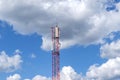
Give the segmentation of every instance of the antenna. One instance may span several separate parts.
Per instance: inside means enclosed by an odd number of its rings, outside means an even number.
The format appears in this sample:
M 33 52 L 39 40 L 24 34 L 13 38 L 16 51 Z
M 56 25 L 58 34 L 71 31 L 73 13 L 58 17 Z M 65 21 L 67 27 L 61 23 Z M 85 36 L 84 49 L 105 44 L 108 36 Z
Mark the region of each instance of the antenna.
M 59 69 L 60 65 L 60 59 L 59 61 L 60 57 L 60 54 L 59 49 L 60 45 L 59 40 L 60 34 L 59 27 L 57 25 L 54 27 L 52 27 L 52 43 L 53 47 L 52 54 L 52 80 L 60 80 L 60 67 Z

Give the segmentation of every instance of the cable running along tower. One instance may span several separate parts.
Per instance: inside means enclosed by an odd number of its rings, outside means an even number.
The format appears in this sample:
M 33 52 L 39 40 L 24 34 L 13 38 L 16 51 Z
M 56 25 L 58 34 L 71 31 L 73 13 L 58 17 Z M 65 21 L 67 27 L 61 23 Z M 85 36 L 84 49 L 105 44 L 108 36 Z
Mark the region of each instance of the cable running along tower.
M 59 28 L 57 25 L 56 27 L 52 27 L 52 43 L 53 47 L 52 54 L 52 80 L 60 80 L 60 67 L 59 69 L 60 65 L 60 60 L 59 62 L 60 56 L 59 48 L 60 46 L 59 39 L 60 33 Z

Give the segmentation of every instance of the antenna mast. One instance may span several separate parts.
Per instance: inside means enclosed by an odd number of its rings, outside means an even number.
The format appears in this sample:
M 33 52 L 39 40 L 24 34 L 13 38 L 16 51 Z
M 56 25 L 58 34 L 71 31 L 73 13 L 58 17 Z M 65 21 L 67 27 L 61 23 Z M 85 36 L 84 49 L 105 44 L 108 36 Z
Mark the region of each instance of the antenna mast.
M 52 80 L 60 80 L 60 67 L 59 69 L 60 65 L 60 60 L 59 62 L 60 56 L 59 48 L 60 46 L 59 39 L 60 33 L 59 28 L 57 25 L 56 27 L 52 27 L 52 43 L 53 47 L 52 54 Z

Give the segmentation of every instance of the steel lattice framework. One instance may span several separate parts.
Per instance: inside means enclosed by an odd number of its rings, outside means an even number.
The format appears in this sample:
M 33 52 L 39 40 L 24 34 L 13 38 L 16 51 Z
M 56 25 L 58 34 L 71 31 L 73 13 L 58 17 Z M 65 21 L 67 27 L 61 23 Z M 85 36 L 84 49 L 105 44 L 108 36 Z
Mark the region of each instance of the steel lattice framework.
M 59 49 L 60 45 L 59 40 L 59 32 L 60 34 L 58 26 L 54 27 L 52 27 L 52 43 L 53 47 L 52 54 L 52 80 L 60 80 L 60 67 L 59 69 L 60 65 L 60 60 L 59 62 L 60 56 Z

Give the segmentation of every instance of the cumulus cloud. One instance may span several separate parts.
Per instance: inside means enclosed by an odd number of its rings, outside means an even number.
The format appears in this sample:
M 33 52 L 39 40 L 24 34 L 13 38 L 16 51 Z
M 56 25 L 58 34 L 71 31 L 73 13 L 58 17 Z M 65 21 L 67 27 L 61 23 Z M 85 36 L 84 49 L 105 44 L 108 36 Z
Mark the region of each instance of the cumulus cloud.
M 76 72 L 75 71 L 71 66 L 64 66 L 62 69 L 60 74 L 62 75 L 60 76 L 61 80 L 83 80 L 82 76 L 80 75 L 82 74 L 79 74 Z M 51 80 L 51 78 L 48 78 L 40 75 L 36 75 L 32 80 Z
M 100 49 L 101 53 L 101 57 L 104 58 L 108 58 L 106 59 L 113 58 L 120 57 L 120 40 L 116 40 L 118 41 L 114 41 L 110 43 L 106 43 L 103 45 L 102 45 Z
M 120 3 L 115 4 L 118 10 L 118 12 L 114 11 L 110 11 L 108 12 L 106 11 L 104 6 L 106 2 L 106 0 L 61 0 L 30 0 L 26 1 L 22 0 L 18 1 L 8 0 L 0 0 L 0 19 L 3 20 L 7 21 L 11 24 L 13 24 L 13 29 L 17 32 L 21 34 L 26 34 L 37 33 L 40 35 L 42 35 L 43 42 L 41 47 L 44 49 L 51 49 L 50 43 L 51 39 L 50 27 L 55 26 L 56 23 L 58 23 L 60 27 L 61 31 L 61 41 L 62 45 L 61 48 L 64 48 L 72 46 L 77 44 L 78 45 L 86 45 L 100 43 L 104 37 L 108 34 L 113 31 L 120 30 L 119 24 L 120 22 L 120 17 L 119 19 L 120 13 L 119 11 L 120 7 Z M 94 5 L 93 3 L 94 1 Z
M 21 78 L 22 77 L 18 74 L 14 74 L 14 75 L 7 77 L 7 79 L 5 80 L 20 80 Z
M 106 58 L 109 60 L 107 61 L 106 62 L 101 64 L 101 65 L 96 64 L 91 66 L 90 67 L 88 71 L 87 73 L 86 71 L 86 79 L 89 80 L 119 80 L 120 78 L 120 67 L 119 69 L 120 65 L 120 48 L 119 43 L 120 45 L 120 41 L 119 39 L 115 40 L 114 41 L 115 35 L 113 34 L 111 35 L 109 35 L 110 40 L 112 40 L 110 43 L 106 42 L 102 45 L 100 49 L 101 55 L 102 58 Z
M 50 78 L 46 78 L 46 77 L 40 75 L 36 75 L 32 80 L 50 80 Z
M 94 65 L 90 67 L 88 72 L 86 74 L 86 78 L 87 76 L 88 80 L 119 80 L 120 78 L 120 57 L 116 57 L 118 58 L 110 59 L 105 63 L 101 64 L 103 65 L 97 66 L 99 65 Z
M 21 56 L 17 54 L 13 56 L 8 56 L 5 51 L 1 51 L 3 52 L 0 52 L 0 71 L 5 72 L 10 72 L 15 70 L 21 67 L 20 66 L 20 65 L 22 61 L 21 58 Z
M 71 66 L 64 66 L 62 69 L 60 74 L 61 74 L 60 78 L 61 76 L 61 80 L 84 80 L 84 78 L 80 75 L 82 74 L 79 74 L 76 72 L 75 71 Z M 51 80 L 51 78 L 40 75 L 37 75 L 31 79 L 27 78 L 23 80 Z M 7 77 L 7 80 L 20 80 L 21 78 L 22 77 L 18 74 L 15 74 L 12 76 Z
M 76 72 L 75 71 L 71 66 L 65 66 L 62 68 L 61 75 L 61 80 L 83 80 L 83 79 L 81 75 L 82 74 L 79 74 Z
M 82 74 L 78 73 L 70 66 L 64 66 L 61 71 L 61 80 L 119 80 L 120 78 L 120 57 L 116 57 L 118 58 L 110 59 L 106 62 L 101 65 L 94 65 L 90 66 L 89 70 L 86 72 L 86 76 L 82 76 Z M 50 80 L 52 79 L 41 75 L 37 75 L 31 79 L 23 79 L 26 80 Z M 7 77 L 7 80 L 20 80 L 22 78 L 19 74 L 15 74 L 12 76 Z
M 60 74 L 61 74 L 60 78 L 61 76 L 61 80 L 83 80 L 82 76 L 80 75 L 82 74 L 79 74 L 76 72 L 75 71 L 71 66 L 64 66 L 62 69 Z M 50 78 L 44 77 L 40 75 L 36 75 L 32 80 L 52 80 Z

